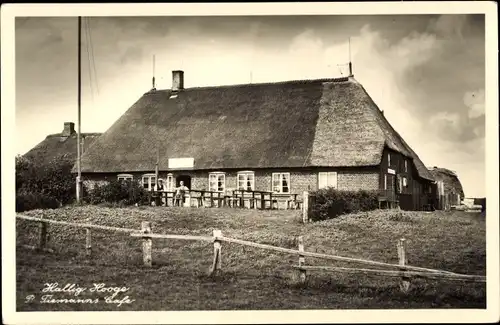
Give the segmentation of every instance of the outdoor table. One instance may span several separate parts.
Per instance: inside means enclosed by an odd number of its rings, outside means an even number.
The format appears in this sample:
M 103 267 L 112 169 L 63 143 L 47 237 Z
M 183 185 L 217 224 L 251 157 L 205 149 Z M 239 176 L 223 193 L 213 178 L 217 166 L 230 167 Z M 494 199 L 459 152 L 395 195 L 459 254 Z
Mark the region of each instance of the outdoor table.
M 233 200 L 239 202 L 239 207 L 244 207 L 244 201 L 247 200 L 249 201 L 249 208 L 257 209 L 257 200 L 261 201 L 260 209 L 265 209 L 265 202 L 270 200 L 272 209 L 273 193 L 268 191 L 255 191 L 243 190 L 233 190 L 233 194 L 232 196 Z M 265 199 L 265 195 L 269 195 L 269 199 Z M 249 195 L 245 196 L 245 194 L 246 193 Z M 259 194 L 259 197 L 255 196 Z

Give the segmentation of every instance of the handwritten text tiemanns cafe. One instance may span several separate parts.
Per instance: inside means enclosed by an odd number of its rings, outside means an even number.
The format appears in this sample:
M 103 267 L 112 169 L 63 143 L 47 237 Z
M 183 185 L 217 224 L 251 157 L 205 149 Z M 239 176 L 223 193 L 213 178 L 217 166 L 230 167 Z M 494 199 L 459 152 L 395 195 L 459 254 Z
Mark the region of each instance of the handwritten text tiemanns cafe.
M 44 288 L 41 290 L 43 294 L 40 299 L 40 303 L 57 304 L 66 303 L 75 304 L 96 304 L 102 301 L 102 302 L 110 304 L 116 304 L 118 308 L 124 304 L 129 304 L 135 301 L 135 300 L 124 294 L 129 291 L 129 287 L 109 286 L 103 283 L 95 283 L 88 287 L 84 287 L 74 284 L 66 284 L 62 286 L 57 283 L 46 283 Z M 27 296 L 27 302 L 36 298 L 32 295 L 30 300 Z

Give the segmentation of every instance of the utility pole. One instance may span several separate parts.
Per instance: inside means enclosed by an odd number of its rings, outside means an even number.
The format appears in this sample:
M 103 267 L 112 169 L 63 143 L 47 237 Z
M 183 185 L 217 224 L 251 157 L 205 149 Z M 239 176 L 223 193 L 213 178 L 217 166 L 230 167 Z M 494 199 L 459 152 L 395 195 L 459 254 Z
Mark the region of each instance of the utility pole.
M 82 20 L 81 16 L 78 16 L 78 122 L 77 120 L 78 125 L 77 134 L 77 165 L 78 175 L 76 181 L 76 196 L 77 204 L 81 202 L 82 191 L 81 172 L 81 32 Z
M 157 146 L 156 162 L 155 167 L 155 189 L 159 188 L 158 187 L 159 168 L 159 157 L 160 159 L 159 150 L 159 143 Z

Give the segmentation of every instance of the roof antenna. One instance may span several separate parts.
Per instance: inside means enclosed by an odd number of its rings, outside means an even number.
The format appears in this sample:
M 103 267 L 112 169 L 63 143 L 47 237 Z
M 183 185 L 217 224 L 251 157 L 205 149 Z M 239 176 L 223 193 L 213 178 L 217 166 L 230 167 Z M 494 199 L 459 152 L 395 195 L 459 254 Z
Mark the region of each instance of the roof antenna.
M 352 69 L 351 54 L 351 39 L 349 36 L 349 77 L 353 77 Z
M 155 85 L 155 55 L 153 55 L 153 70 L 152 85 L 152 89 L 153 91 L 156 90 Z

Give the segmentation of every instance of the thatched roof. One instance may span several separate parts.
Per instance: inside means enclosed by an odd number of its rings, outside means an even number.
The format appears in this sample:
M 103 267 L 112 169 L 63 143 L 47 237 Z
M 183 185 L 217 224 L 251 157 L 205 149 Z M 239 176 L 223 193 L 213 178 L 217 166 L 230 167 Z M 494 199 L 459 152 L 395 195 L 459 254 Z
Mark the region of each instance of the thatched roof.
M 429 170 L 432 175 L 436 181 L 443 181 L 445 193 L 450 193 L 452 192 L 456 194 L 460 194 L 461 197 L 464 198 L 464 193 L 462 185 L 456 173 L 456 172 L 450 170 L 445 168 L 434 167 L 430 167 Z
M 126 172 L 154 170 L 158 150 L 160 155 L 159 170 L 168 170 L 168 158 L 194 157 L 194 169 L 260 168 L 326 167 L 373 166 L 380 164 L 383 148 L 387 146 L 412 159 L 417 167 L 421 177 L 433 180 L 431 176 L 416 154 L 412 151 L 390 125 L 362 86 L 352 78 L 293 81 L 273 83 L 191 88 L 180 90 L 175 98 L 171 98 L 172 90 L 157 90 L 146 93 L 96 141 L 92 147 L 82 156 L 82 172 Z
M 77 135 L 75 131 L 67 132 L 64 130 L 63 132 L 49 135 L 40 143 L 23 155 L 23 157 L 41 162 L 48 162 L 55 158 L 64 157 L 71 159 L 77 159 Z M 102 133 L 81 133 L 82 143 L 82 151 L 85 152 Z

